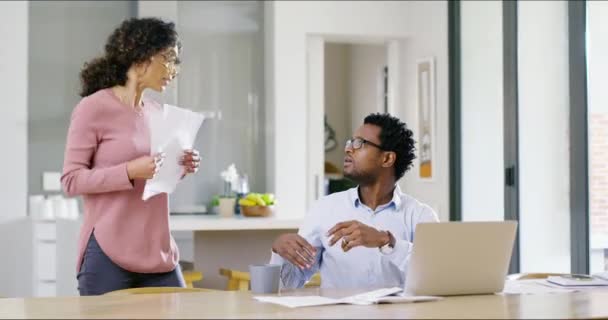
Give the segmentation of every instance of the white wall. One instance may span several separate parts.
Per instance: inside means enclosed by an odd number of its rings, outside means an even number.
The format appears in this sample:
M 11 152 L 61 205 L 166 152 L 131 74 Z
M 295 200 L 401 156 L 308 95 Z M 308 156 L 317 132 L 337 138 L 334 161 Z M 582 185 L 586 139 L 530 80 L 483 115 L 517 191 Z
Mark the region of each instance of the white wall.
M 351 100 L 351 113 L 350 126 L 353 131 L 363 124 L 364 117 L 373 112 L 383 112 L 383 97 L 381 96 L 383 88 L 382 77 L 383 68 L 387 65 L 387 51 L 386 46 L 382 45 L 360 44 L 354 44 L 350 46 L 351 50 L 350 68 L 351 72 L 350 82 Z
M 173 22 L 178 26 L 178 4 L 177 0 L 152 1 L 148 0 L 137 0 L 137 18 L 150 17 L 154 17 Z M 146 90 L 146 95 L 149 97 L 162 102 L 177 105 L 179 105 L 178 93 L 179 77 L 176 77 L 163 93 L 159 93 L 152 90 Z
M 416 179 L 414 174 L 407 175 L 401 182 L 402 189 L 438 209 L 442 220 L 447 220 L 449 195 L 448 160 L 447 23 L 447 2 L 443 1 L 394 1 L 367 1 L 349 2 L 333 1 L 313 2 L 309 1 L 295 2 L 266 2 L 266 13 L 272 12 L 272 28 L 267 28 L 268 37 L 274 39 L 274 47 L 265 53 L 273 56 L 272 66 L 267 66 L 267 71 L 272 73 L 274 89 L 267 91 L 268 102 L 273 103 L 274 115 L 274 164 L 275 168 L 274 187 L 279 200 L 278 215 L 284 217 L 300 217 L 304 215 L 307 207 L 306 147 L 307 86 L 306 81 L 306 35 L 321 35 L 355 37 L 378 37 L 404 39 L 402 63 L 403 84 L 401 88 L 405 96 L 397 114 L 410 124 L 414 124 L 415 88 L 415 59 L 427 56 L 436 56 L 437 122 L 437 177 L 433 183 L 422 183 Z
M 325 46 L 325 68 L 324 72 L 325 76 L 325 113 L 328 123 L 335 132 L 336 146 L 334 150 L 325 153 L 325 160 L 338 167 L 341 172 L 344 155 L 343 143 L 351 134 L 350 116 L 351 112 L 350 95 L 351 93 L 349 84 L 350 74 L 350 46 L 347 44 L 327 43 Z
M 462 152 L 462 219 L 466 221 L 504 220 L 504 152 L 503 129 L 503 58 L 502 1 L 462 1 L 461 6 L 461 72 L 462 98 L 461 102 Z
M 518 24 L 519 57 L 518 66 L 519 80 L 520 206 L 520 240 L 521 272 L 570 272 L 570 238 L 569 221 L 570 217 L 569 188 L 569 95 L 567 2 L 559 1 L 520 1 L 519 6 Z
M 408 18 L 412 34 L 405 42 L 404 47 L 405 51 L 402 61 L 403 66 L 402 73 L 402 94 L 403 111 L 396 114 L 404 119 L 413 130 L 415 139 L 419 139 L 416 117 L 416 60 L 423 57 L 435 57 L 435 79 L 436 101 L 435 130 L 436 138 L 434 174 L 434 180 L 430 182 L 424 182 L 418 179 L 418 161 L 414 160 L 415 166 L 405 175 L 400 184 L 403 190 L 433 207 L 437 211 L 441 221 L 449 221 L 449 156 L 448 63 L 448 47 L 447 2 L 439 1 L 415 1 L 409 2 L 411 7 Z
M 0 143 L 5 151 L 4 156 L 0 158 L 1 175 L 3 183 L 0 184 L 0 198 L 2 202 L 2 212 L 0 212 L 0 221 L 25 216 L 27 208 L 27 129 L 27 106 L 28 45 L 28 1 L 1 1 L 0 6 L 0 85 L 3 93 L 3 102 L 0 108 Z

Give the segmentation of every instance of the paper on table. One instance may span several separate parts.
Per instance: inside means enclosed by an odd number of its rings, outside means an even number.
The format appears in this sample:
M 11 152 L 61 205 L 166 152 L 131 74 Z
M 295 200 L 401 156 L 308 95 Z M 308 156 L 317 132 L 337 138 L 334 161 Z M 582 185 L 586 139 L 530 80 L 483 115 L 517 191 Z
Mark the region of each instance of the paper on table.
M 504 287 L 503 291 L 496 294 L 538 294 L 553 293 L 574 292 L 570 288 L 566 288 L 557 286 L 553 286 L 548 284 L 545 279 L 531 279 L 527 280 L 507 280 Z
M 381 289 L 339 299 L 335 299 L 318 296 L 288 296 L 284 297 L 266 296 L 256 296 L 253 298 L 261 302 L 273 303 L 292 308 L 340 304 L 367 305 L 378 303 L 404 303 L 415 302 L 432 301 L 441 299 L 440 297 L 422 296 L 390 296 L 403 290 L 397 287 L 393 288 L 389 288 Z
M 594 277 L 597 278 L 608 281 L 608 272 L 606 271 L 602 272 L 601 272 L 593 274 Z
M 417 296 L 399 295 L 394 296 L 385 296 L 371 301 L 378 304 L 383 303 L 410 303 L 421 302 L 436 301 L 444 298 L 437 296 Z
M 559 285 L 565 287 L 604 287 L 608 286 L 608 281 L 598 278 L 592 278 L 580 280 L 581 279 L 573 279 L 560 276 L 551 276 L 547 278 L 547 282 Z
M 253 298 L 259 301 L 276 304 L 291 308 L 301 307 L 316 306 L 338 304 L 343 303 L 339 299 L 335 299 L 318 296 L 293 296 L 285 297 L 263 296 L 256 296 Z
M 183 155 L 184 149 L 192 148 L 198 131 L 204 120 L 204 115 L 182 108 L 165 104 L 162 110 L 147 112 L 148 121 L 150 132 L 150 147 L 152 154 L 164 152 L 166 157 L 161 167 L 154 178 L 147 180 L 143 194 L 142 199 L 146 200 L 153 196 L 163 192 L 168 193 L 173 192 L 183 173 L 183 168 L 179 163 L 179 159 Z

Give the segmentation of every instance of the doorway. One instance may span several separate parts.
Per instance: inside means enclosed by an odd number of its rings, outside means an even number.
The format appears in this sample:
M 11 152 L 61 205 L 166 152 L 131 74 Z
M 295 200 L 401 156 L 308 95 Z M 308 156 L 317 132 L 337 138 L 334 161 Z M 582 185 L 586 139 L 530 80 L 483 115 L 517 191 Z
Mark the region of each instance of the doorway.
M 335 43 L 327 43 L 324 47 L 324 108 L 324 158 L 323 162 L 324 170 L 324 184 L 323 195 L 329 194 L 345 190 L 354 186 L 353 182 L 343 177 L 342 167 L 344 155 L 344 143 L 361 124 L 366 115 L 376 112 L 387 112 L 387 100 L 388 85 L 387 49 L 385 45 L 340 43 Z
M 308 38 L 308 152 L 308 204 L 322 196 L 348 189 L 356 185 L 344 177 L 342 172 L 345 142 L 360 125 L 368 114 L 378 112 L 391 112 L 394 108 L 397 90 L 392 90 L 398 82 L 398 60 L 399 44 L 396 40 L 380 39 L 330 39 L 317 36 Z

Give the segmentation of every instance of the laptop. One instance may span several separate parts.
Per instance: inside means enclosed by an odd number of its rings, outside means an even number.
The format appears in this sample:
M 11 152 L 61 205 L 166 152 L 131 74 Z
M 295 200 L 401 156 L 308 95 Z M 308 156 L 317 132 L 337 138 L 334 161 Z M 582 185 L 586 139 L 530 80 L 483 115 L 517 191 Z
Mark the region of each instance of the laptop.
M 429 296 L 468 295 L 477 294 L 490 294 L 502 291 L 504 286 L 513 249 L 517 226 L 517 221 L 502 221 L 498 222 L 465 222 L 421 223 L 416 226 L 415 237 L 406 275 L 404 295 Z

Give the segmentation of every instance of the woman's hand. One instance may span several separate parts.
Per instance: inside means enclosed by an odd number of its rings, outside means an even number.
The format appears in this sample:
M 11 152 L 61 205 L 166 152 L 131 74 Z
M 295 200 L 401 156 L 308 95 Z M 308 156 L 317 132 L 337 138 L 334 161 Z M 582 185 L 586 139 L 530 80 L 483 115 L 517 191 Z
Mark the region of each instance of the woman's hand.
M 183 176 L 184 176 L 191 173 L 196 173 L 198 170 L 200 163 L 200 158 L 199 153 L 197 150 L 193 149 L 186 149 L 185 151 L 184 149 L 184 154 L 181 158 L 179 162 L 179 164 L 183 166 L 184 167 L 184 171 Z
M 127 173 L 130 180 L 139 179 L 152 179 L 161 167 L 165 157 L 165 153 L 160 153 L 153 156 L 144 156 L 128 162 L 127 165 Z

